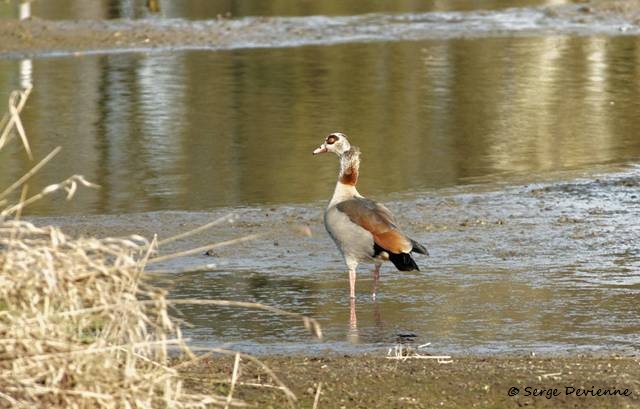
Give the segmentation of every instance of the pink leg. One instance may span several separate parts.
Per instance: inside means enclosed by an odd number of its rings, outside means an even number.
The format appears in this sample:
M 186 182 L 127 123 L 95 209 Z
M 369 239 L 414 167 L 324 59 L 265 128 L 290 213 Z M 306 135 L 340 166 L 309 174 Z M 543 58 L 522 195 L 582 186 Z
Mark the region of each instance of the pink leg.
M 380 270 L 381 264 L 376 263 L 373 272 L 373 286 L 372 297 L 375 301 L 377 289 L 379 283 L 380 275 Z
M 350 293 L 350 297 L 351 299 L 355 299 L 355 289 L 356 273 L 355 269 L 349 269 L 349 277 Z
M 355 298 L 351 298 L 350 301 L 349 305 L 350 309 L 350 315 L 349 326 L 351 330 L 357 329 L 357 319 L 355 305 Z
M 345 258 L 346 265 L 348 269 L 349 278 L 350 294 L 350 298 L 354 299 L 355 297 L 355 287 L 356 275 L 356 271 L 358 264 L 357 260 L 356 260 L 352 258 Z

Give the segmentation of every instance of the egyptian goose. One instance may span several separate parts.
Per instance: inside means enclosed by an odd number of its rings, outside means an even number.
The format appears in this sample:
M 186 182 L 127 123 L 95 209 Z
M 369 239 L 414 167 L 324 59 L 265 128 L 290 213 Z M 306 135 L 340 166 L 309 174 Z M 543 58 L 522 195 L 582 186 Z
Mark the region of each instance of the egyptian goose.
M 315 155 L 328 152 L 336 153 L 340 159 L 340 174 L 332 197 L 324 214 L 324 221 L 326 229 L 342 254 L 349 273 L 350 297 L 355 298 L 356 269 L 359 262 L 373 262 L 375 266 L 373 272 L 374 283 L 371 297 L 375 298 L 380 275 L 380 267 L 385 260 L 391 261 L 399 271 L 407 271 L 420 270 L 409 253 L 414 252 L 428 254 L 427 249 L 404 234 L 397 226 L 393 215 L 386 207 L 362 196 L 356 188 L 359 173 L 360 149 L 351 145 L 343 133 L 333 133 L 327 136 L 323 144 L 312 152 Z

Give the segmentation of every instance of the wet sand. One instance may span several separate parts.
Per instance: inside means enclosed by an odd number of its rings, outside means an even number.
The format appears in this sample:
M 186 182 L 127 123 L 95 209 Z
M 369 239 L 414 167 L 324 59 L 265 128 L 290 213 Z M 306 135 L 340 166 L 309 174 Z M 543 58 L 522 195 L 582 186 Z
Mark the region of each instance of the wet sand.
M 640 408 L 640 361 L 639 357 L 578 355 L 570 357 L 453 357 L 453 363 L 442 364 L 432 360 L 394 361 L 381 357 L 367 355 L 313 358 L 303 357 L 268 357 L 263 360 L 297 396 L 299 408 L 312 408 L 318 383 L 322 383 L 318 409 L 361 408 L 509 408 L 523 407 L 546 408 Z M 229 387 L 220 380 L 230 378 L 233 366 L 232 358 L 207 359 L 183 370 L 188 388 L 202 392 L 211 391 L 227 395 Z M 239 385 L 234 395 L 263 408 L 285 408 L 287 403 L 282 393 L 271 389 Z M 245 363 L 238 382 L 247 383 L 264 383 L 267 378 L 254 364 Z M 582 396 L 575 396 L 578 389 L 593 390 L 593 394 L 597 394 L 598 389 L 625 392 L 628 396 Z
M 562 6 L 524 9 L 509 9 L 498 12 L 472 12 L 428 13 L 412 15 L 376 15 L 333 17 L 312 17 L 268 18 L 264 17 L 199 21 L 154 19 L 97 21 L 91 20 L 63 21 L 49 21 L 34 17 L 25 21 L 0 20 L 0 56 L 15 57 L 137 51 L 207 49 L 211 50 L 260 47 L 273 47 L 365 41 L 389 41 L 483 36 L 556 35 L 637 35 L 640 31 L 640 7 L 637 2 L 630 0 L 606 1 L 602 0 Z

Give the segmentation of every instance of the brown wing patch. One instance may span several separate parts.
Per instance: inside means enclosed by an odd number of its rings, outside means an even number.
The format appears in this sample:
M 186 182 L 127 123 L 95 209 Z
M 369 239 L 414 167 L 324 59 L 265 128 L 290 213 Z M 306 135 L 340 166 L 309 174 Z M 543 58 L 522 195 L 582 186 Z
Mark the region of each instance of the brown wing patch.
M 400 253 L 409 253 L 411 250 L 411 244 L 403 234 L 396 230 L 392 230 L 382 233 L 378 233 L 372 232 L 374 238 L 374 242 L 384 249 L 393 253 L 399 254 Z
M 394 253 L 407 253 L 411 251 L 412 246 L 411 241 L 401 232 L 396 228 L 392 213 L 385 207 L 367 199 L 356 198 L 339 203 L 336 207 L 350 218 L 350 220 L 367 230 L 373 235 L 374 241 L 379 246 L 388 251 Z

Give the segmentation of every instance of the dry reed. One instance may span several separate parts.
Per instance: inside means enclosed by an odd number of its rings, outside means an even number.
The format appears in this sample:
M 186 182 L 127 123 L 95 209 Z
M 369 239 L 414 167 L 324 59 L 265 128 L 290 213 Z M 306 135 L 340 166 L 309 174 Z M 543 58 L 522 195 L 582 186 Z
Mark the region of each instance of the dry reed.
M 27 222 L 8 220 L 0 224 L 0 311 L 0 390 L 7 405 L 20 404 L 30 407 L 204 407 L 208 404 L 222 403 L 221 398 L 184 394 L 176 370 L 169 367 L 167 347 L 172 346 L 188 352 L 187 345 L 167 313 L 167 301 L 163 291 L 145 285 L 140 281 L 147 244 L 121 239 L 69 238 L 53 226 L 41 228 Z M 139 302 L 144 297 L 148 302 Z
M 189 348 L 175 320 L 167 313 L 172 301 L 167 298 L 167 292 L 145 281 L 145 264 L 190 253 L 156 256 L 157 241 L 135 236 L 127 238 L 71 238 L 54 226 L 40 227 L 19 219 L 22 210 L 31 203 L 59 190 L 66 190 L 68 199 L 72 197 L 78 185 L 93 186 L 78 174 L 60 183 L 49 186 L 27 199 L 26 181 L 58 152 L 57 148 L 30 171 L 0 194 L 0 407 L 83 408 L 160 408 L 239 407 L 247 405 L 232 396 L 236 385 L 241 385 L 239 368 L 241 359 L 259 365 L 276 385 L 264 384 L 282 390 L 292 406 L 296 396 L 267 368 L 255 358 L 237 353 L 228 393 L 224 396 L 186 393 L 177 367 L 171 367 L 169 350 L 179 352 L 183 358 L 181 368 L 199 360 Z M 0 149 L 17 133 L 30 157 L 31 151 L 19 116 L 31 89 L 11 94 L 9 112 L 0 122 Z M 176 300 L 175 304 L 194 303 L 260 308 L 279 314 L 295 315 L 272 307 L 256 304 L 207 300 Z M 297 315 L 312 332 L 321 337 L 320 327 L 315 320 Z M 22 196 L 16 203 L 10 204 L 9 193 L 22 186 Z M 218 354 L 230 351 L 212 349 Z

